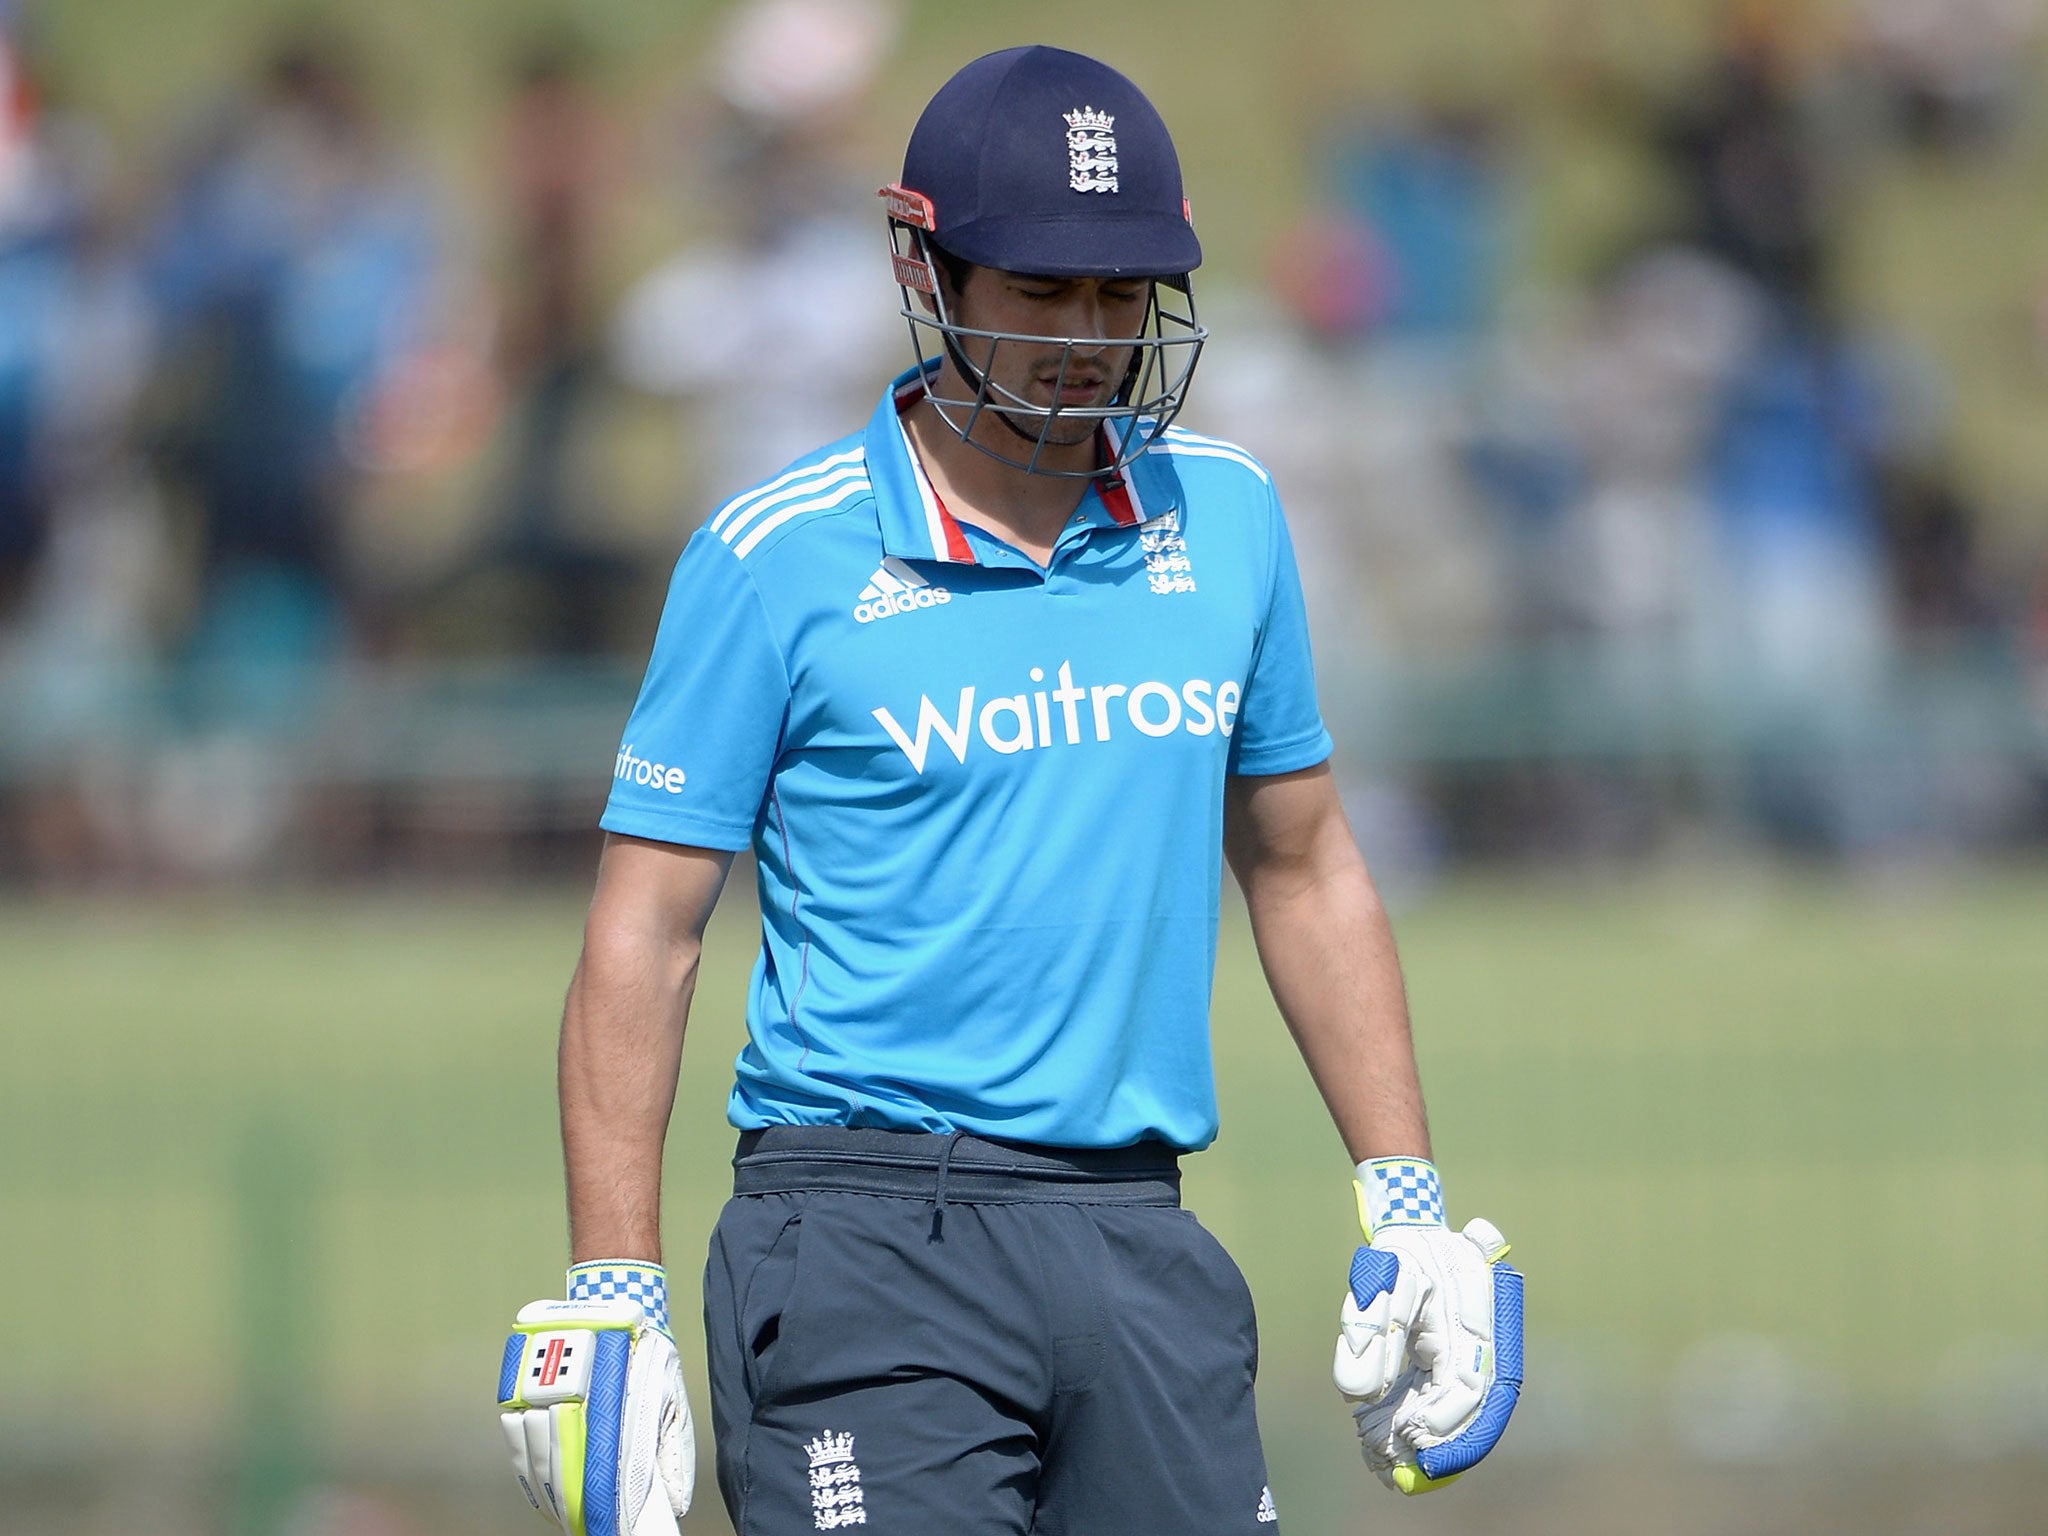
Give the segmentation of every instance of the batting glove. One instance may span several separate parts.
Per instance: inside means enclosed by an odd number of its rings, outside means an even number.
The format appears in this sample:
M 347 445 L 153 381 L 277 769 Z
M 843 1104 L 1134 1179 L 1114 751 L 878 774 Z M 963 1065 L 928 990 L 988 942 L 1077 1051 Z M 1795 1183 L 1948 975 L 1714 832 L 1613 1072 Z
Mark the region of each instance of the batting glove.
M 1342 1311 L 1333 1375 L 1339 1391 L 1351 1402 L 1365 1460 L 1384 1484 L 1409 1495 L 1440 1488 L 1487 1455 L 1503 1434 L 1517 1400 L 1522 1378 L 1523 1276 L 1504 1262 L 1509 1246 L 1493 1224 L 1475 1218 L 1459 1233 L 1445 1227 L 1439 1177 L 1430 1162 L 1387 1157 L 1358 1165 L 1356 1187 L 1367 1244 L 1356 1251 Z
M 502 1422 L 517 1479 L 530 1502 L 568 1536 L 679 1536 L 678 1522 L 691 1503 L 695 1477 L 694 1429 L 667 1316 L 665 1275 L 660 1266 L 627 1260 L 580 1264 L 569 1270 L 567 1301 L 537 1301 L 521 1309 L 505 1346 L 498 1393 Z

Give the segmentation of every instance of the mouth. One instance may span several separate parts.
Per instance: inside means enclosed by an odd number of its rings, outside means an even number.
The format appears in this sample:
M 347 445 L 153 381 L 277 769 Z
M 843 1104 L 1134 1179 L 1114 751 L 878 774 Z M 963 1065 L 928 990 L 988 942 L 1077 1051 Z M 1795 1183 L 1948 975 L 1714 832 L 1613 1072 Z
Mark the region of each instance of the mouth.
M 1107 392 L 1107 380 L 1099 375 L 1069 375 L 1064 378 L 1055 373 L 1038 377 L 1037 383 L 1048 395 L 1054 408 L 1085 408 L 1103 403 Z

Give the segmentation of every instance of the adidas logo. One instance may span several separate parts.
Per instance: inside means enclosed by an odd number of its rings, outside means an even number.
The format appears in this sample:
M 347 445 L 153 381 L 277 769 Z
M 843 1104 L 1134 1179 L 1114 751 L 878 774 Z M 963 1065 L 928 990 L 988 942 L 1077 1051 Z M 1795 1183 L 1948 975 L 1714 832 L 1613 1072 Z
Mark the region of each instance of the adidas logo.
M 906 562 L 895 556 L 887 556 L 860 593 L 851 615 L 862 624 L 921 608 L 927 608 L 951 602 L 951 595 L 947 588 L 933 585 Z
M 1255 1517 L 1258 1523 L 1274 1523 L 1279 1519 L 1269 1486 L 1262 1489 Z

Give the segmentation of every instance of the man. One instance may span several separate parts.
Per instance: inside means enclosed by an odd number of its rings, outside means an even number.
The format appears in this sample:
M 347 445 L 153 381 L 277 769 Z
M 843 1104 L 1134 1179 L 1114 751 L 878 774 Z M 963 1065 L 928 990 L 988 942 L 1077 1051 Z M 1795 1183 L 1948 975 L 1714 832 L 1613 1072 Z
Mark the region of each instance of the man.
M 690 1495 L 690 1427 L 667 1336 L 657 1217 L 660 1157 L 701 933 L 735 849 L 756 851 L 764 932 L 730 1116 L 744 1133 L 705 1279 L 719 1484 L 741 1536 L 872 1525 L 899 1532 L 1262 1532 L 1277 1521 L 1254 1419 L 1251 1299 L 1222 1249 L 1178 1206 L 1177 1157 L 1216 1133 L 1207 1021 L 1223 850 L 1241 882 L 1272 989 L 1355 1161 L 1368 1233 L 1344 1308 L 1338 1384 L 1357 1402 L 1368 1461 L 1411 1492 L 1463 1469 L 1497 1439 L 1519 1379 L 1519 1285 L 1491 1228 L 1444 1229 L 1391 936 L 1330 784 L 1292 555 L 1268 476 L 1241 449 L 1171 427 L 1201 342 L 1186 278 L 1200 258 L 1167 131 L 1131 82 L 1095 61 L 1044 47 L 995 53 L 962 69 L 923 113 L 888 201 L 900 284 L 917 358 L 866 427 L 719 509 L 685 550 L 616 772 L 607 846 L 564 1021 L 560 1068 L 573 1249 L 569 1300 L 529 1306 L 507 1346 L 499 1395 L 522 1484 L 569 1532 L 665 1532 Z

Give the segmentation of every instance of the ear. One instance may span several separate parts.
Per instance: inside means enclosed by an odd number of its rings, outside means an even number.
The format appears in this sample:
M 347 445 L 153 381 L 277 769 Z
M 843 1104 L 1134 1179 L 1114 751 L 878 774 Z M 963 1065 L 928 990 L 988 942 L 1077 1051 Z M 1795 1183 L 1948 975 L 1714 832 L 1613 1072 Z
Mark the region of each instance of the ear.
M 943 285 L 944 318 L 958 324 L 968 291 L 981 268 L 950 260 L 934 252 L 931 265 L 937 284 Z M 922 298 L 926 308 L 935 314 L 939 313 L 937 295 L 923 293 Z

